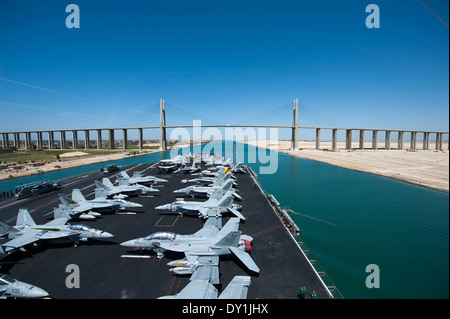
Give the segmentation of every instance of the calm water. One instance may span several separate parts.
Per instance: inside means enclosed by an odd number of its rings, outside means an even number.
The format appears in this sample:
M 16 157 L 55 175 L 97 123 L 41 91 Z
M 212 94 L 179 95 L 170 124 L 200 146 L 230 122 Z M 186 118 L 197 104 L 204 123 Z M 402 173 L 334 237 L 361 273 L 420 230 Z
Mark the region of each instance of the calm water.
M 303 240 L 345 298 L 449 298 L 449 193 L 439 192 L 378 176 L 346 169 L 281 153 L 269 153 L 265 154 L 278 155 L 278 169 L 276 174 L 267 175 L 259 174 L 259 180 L 267 192 L 273 194 L 283 207 L 290 208 L 296 212 L 319 219 L 325 222 L 297 215 L 291 215 L 300 228 Z M 0 190 L 13 188 L 18 184 L 45 178 L 54 180 L 99 169 L 105 163 L 99 163 L 26 178 L 0 182 Z M 169 152 L 165 152 L 115 161 L 119 165 L 131 165 L 143 162 L 153 162 L 169 157 Z M 367 289 L 365 283 L 368 274 L 365 270 L 368 264 L 377 264 L 380 270 L 380 288 Z M 257 153 L 257 148 L 245 145 L 243 152 L 237 146 L 237 157 L 251 160 Z M 223 154 L 232 158 L 232 148 L 228 143 L 226 151 L 223 144 L 218 143 L 223 149 Z M 259 164 L 248 163 L 258 173 Z

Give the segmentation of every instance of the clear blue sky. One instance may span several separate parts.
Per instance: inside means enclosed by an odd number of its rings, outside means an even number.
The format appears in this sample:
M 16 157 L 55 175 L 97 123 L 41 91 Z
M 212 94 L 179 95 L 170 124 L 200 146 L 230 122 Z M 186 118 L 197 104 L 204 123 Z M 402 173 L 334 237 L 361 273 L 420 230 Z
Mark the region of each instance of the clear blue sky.
M 434 130 L 449 130 L 449 30 L 417 1 L 335 0 L 301 1 L 241 1 L 166 1 L 20 0 L 1 0 L 0 5 L 0 131 L 146 126 L 159 125 L 159 98 L 166 100 L 167 124 L 192 124 L 193 118 L 214 124 L 277 124 L 288 125 L 292 123 L 292 99 L 299 98 L 299 120 L 301 126 L 323 126 Z M 381 29 L 367 29 L 365 7 L 372 2 L 379 6 Z M 66 5 L 76 3 L 80 9 L 80 29 L 66 29 Z M 448 24 L 449 0 L 424 0 L 425 4 Z M 288 138 L 291 134 L 286 130 L 280 137 Z

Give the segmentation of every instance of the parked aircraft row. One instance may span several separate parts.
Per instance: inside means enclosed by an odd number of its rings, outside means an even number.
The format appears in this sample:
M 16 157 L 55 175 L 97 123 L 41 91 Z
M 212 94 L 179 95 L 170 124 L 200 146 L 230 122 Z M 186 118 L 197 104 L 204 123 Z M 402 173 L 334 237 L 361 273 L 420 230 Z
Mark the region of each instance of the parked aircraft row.
M 246 298 L 250 281 L 250 276 L 235 276 L 219 297 L 215 284 L 219 284 L 219 257 L 225 255 L 234 255 L 251 271 L 259 273 L 260 269 L 250 256 L 252 237 L 243 234 L 239 229 L 239 222 L 246 219 L 240 211 L 242 207 L 234 203 L 235 198 L 242 199 L 237 190 L 232 187 L 236 185 L 235 177 L 230 172 L 242 171 L 241 163 L 236 165 L 229 160 L 215 156 L 190 154 L 191 165 L 187 166 L 187 157 L 179 157 L 169 160 L 178 167 L 173 170 L 174 174 L 200 172 L 195 180 L 188 181 L 200 184 L 186 187 L 175 191 L 196 197 L 209 197 L 203 202 L 179 200 L 154 208 L 158 210 L 176 211 L 182 214 L 194 214 L 206 220 L 203 228 L 191 235 L 181 235 L 170 232 L 157 232 L 141 238 L 132 239 L 122 243 L 122 246 L 154 250 L 159 258 L 163 258 L 165 251 L 183 252 L 186 258 L 169 262 L 170 272 L 181 275 L 191 275 L 189 284 L 175 296 L 166 296 L 160 298 Z M 36 224 L 27 209 L 19 209 L 16 225 L 12 226 L 0 220 L 0 237 L 9 239 L 0 245 L 0 253 L 8 254 L 18 251 L 24 251 L 30 246 L 36 246 L 41 242 L 64 243 L 71 242 L 75 245 L 90 238 L 100 239 L 111 238 L 112 234 L 80 224 L 72 225 L 67 222 L 72 219 L 94 219 L 101 214 L 120 210 L 138 208 L 143 206 L 124 199 L 130 196 L 143 195 L 160 191 L 152 186 L 156 183 L 163 183 L 168 181 L 152 176 L 143 176 L 139 173 L 134 173 L 132 177 L 123 171 L 116 174 L 117 180 L 114 185 L 107 177 L 96 182 L 95 199 L 87 200 L 79 189 L 73 189 L 71 198 L 60 193 L 60 205 L 53 210 L 54 219 L 42 225 Z M 40 288 L 24 283 L 6 276 L 0 275 L 0 298 L 13 297 L 31 298 L 48 296 L 48 293 Z M 222 227 L 222 216 L 225 212 L 235 215 Z M 209 166 L 208 171 L 201 171 L 200 165 L 194 166 L 203 162 Z
M 164 299 L 171 298 L 187 299 L 204 298 L 246 298 L 251 279 L 250 276 L 235 276 L 219 297 L 215 284 L 219 284 L 219 257 L 225 255 L 234 255 L 252 272 L 259 273 L 260 269 L 250 256 L 252 237 L 244 234 L 239 230 L 239 224 L 241 220 L 245 221 L 245 217 L 239 212 L 243 206 L 232 203 L 234 198 L 242 199 L 232 187 L 236 184 L 229 168 L 220 167 L 210 176 L 204 176 L 187 182 L 209 183 L 209 186 L 191 186 L 174 191 L 174 193 L 183 193 L 199 197 L 209 197 L 205 202 L 178 200 L 174 202 L 158 206 L 154 209 L 160 210 L 177 211 L 181 214 L 194 214 L 207 220 L 201 229 L 194 234 L 184 235 L 166 231 L 153 233 L 147 236 L 133 239 L 120 243 L 124 247 L 143 249 L 151 249 L 157 254 L 158 258 L 164 258 L 164 251 L 170 251 L 184 253 L 186 258 L 169 262 L 170 272 L 181 275 L 191 275 L 189 284 L 180 292 L 174 296 L 163 296 Z M 229 219 L 225 226 L 222 226 L 222 214 L 229 212 L 236 216 Z M 180 156 L 171 160 L 172 163 L 183 162 Z M 195 155 L 188 155 L 193 159 L 199 157 Z M 180 172 L 174 169 L 174 173 Z
M 104 239 L 114 237 L 110 233 L 80 224 L 67 224 L 70 219 L 94 219 L 103 213 L 115 212 L 119 210 L 141 208 L 143 205 L 123 199 L 129 196 L 158 192 L 155 188 L 148 186 L 160 182 L 168 182 L 166 180 L 150 176 L 143 177 L 138 173 L 134 173 L 133 177 L 129 177 L 125 171 L 117 173 L 118 185 L 114 186 L 108 178 L 103 178 L 102 182 L 96 180 L 95 199 L 87 200 L 79 189 L 73 189 L 71 198 L 59 193 L 60 204 L 49 214 L 53 214 L 54 219 L 42 225 L 37 225 L 27 209 L 20 209 L 17 217 L 16 224 L 12 226 L 0 220 L 0 237 L 8 240 L 0 245 L 0 253 L 9 254 L 19 251 L 26 252 L 29 246 L 34 247 L 42 243 L 61 244 L 72 243 L 76 246 L 81 242 L 92 238 L 97 239 Z M 49 295 L 46 291 L 38 287 L 20 281 L 5 275 L 0 274 L 0 299 L 9 298 L 45 298 Z M 109 168 L 118 166 L 111 165 L 101 172 L 110 172 Z

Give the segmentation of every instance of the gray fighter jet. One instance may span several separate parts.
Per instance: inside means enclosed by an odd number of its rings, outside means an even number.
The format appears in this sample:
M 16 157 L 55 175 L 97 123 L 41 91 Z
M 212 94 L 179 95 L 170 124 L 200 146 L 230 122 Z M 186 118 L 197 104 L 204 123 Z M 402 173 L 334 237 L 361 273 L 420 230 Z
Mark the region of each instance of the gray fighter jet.
M 180 211 L 184 214 L 196 214 L 200 217 L 207 218 L 211 216 L 215 216 L 220 215 L 220 213 L 230 212 L 231 213 L 243 220 L 246 218 L 237 210 L 241 209 L 241 205 L 233 204 L 233 191 L 227 191 L 222 197 L 220 193 L 213 193 L 208 200 L 204 202 L 190 201 L 178 200 L 172 203 L 158 206 L 154 209 L 161 210 Z
M 246 299 L 248 292 L 248 287 L 250 286 L 251 280 L 250 276 L 235 276 L 220 295 L 218 295 L 218 290 L 207 280 L 193 280 L 184 288 L 178 294 L 160 297 L 157 299 Z
M 77 245 L 81 241 L 86 241 L 90 238 L 103 239 L 113 237 L 112 234 L 83 225 L 65 225 L 70 217 L 67 209 L 57 208 L 54 210 L 55 219 L 43 225 L 37 225 L 34 221 L 27 209 L 23 208 L 19 210 L 15 227 L 11 226 L 0 220 L 0 237 L 5 237 L 12 240 L 0 244 L 0 253 L 10 253 L 17 250 L 26 251 L 25 247 L 31 245 L 35 246 L 39 243 L 44 242 L 59 244 L 73 242 Z
M 40 288 L 35 286 L 18 280 L 10 277 L 6 275 L 0 274 L 0 299 L 13 298 L 44 298 L 50 295 L 44 290 Z
M 95 183 L 98 189 L 105 189 L 108 198 L 111 197 L 122 198 L 130 196 L 136 196 L 149 193 L 156 192 L 160 191 L 154 188 L 136 184 L 134 185 L 122 185 L 114 186 L 108 178 L 103 178 L 101 182 L 96 180 Z
M 238 195 L 236 190 L 232 189 L 233 184 L 232 180 L 228 179 L 225 183 L 219 183 L 223 185 L 214 184 L 211 186 L 189 186 L 185 188 L 173 191 L 175 192 L 173 193 L 183 193 L 194 196 L 199 197 L 207 197 L 218 191 L 221 191 L 224 195 L 226 192 L 231 190 L 234 197 L 239 199 L 242 200 L 241 196 Z
M 196 166 L 196 162 L 192 161 L 192 165 L 190 166 L 186 165 L 188 164 L 183 164 L 181 167 L 174 171 L 174 173 L 194 173 L 200 170 L 200 167 L 198 166 Z
M 109 213 L 118 211 L 120 208 L 120 203 L 119 203 L 106 199 L 106 197 L 98 197 L 92 200 L 87 200 L 83 195 L 79 189 L 73 189 L 71 199 L 63 194 L 58 194 L 62 205 L 71 208 L 70 214 L 72 217 L 76 217 L 82 219 L 94 219 L 102 213 Z
M 169 182 L 167 180 L 155 177 L 156 176 L 145 176 L 145 177 L 141 175 L 141 172 L 134 172 L 132 177 L 130 177 L 126 171 L 122 171 L 116 174 L 116 176 L 120 182 L 120 180 L 121 180 L 125 181 L 121 184 L 124 185 L 132 185 L 136 184 L 151 185 L 156 183 L 167 182 Z
M 251 271 L 259 273 L 260 270 L 248 253 L 251 252 L 251 243 L 253 238 L 238 231 L 239 223 L 239 218 L 231 218 L 225 226 L 221 228 L 221 218 L 209 217 L 203 228 L 192 235 L 180 235 L 170 232 L 157 232 L 145 237 L 131 240 L 121 243 L 122 246 L 157 250 L 156 251 L 161 259 L 164 251 L 184 252 L 187 258 L 170 262 L 168 265 L 174 267 L 170 270 L 177 274 L 193 274 L 190 280 L 201 279 L 207 279 L 213 284 L 219 284 L 219 275 L 218 268 L 219 256 L 233 254 Z

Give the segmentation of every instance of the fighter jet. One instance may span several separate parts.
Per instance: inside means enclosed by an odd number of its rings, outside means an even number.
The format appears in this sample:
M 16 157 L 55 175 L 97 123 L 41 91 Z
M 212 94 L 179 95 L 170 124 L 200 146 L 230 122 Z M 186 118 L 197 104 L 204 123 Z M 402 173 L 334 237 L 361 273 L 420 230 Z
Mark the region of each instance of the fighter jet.
M 176 193 L 183 193 L 194 196 L 199 197 L 205 197 L 209 196 L 218 191 L 223 194 L 231 190 L 234 197 L 242 200 L 241 196 L 237 195 L 237 190 L 232 189 L 233 184 L 232 180 L 228 179 L 227 181 L 223 183 L 218 181 L 211 186 L 189 186 L 185 188 L 173 191 Z
M 13 298 L 44 298 L 50 295 L 44 290 L 38 287 L 18 280 L 10 277 L 6 275 L 0 274 L 0 299 Z
M 212 183 L 218 185 L 216 184 L 221 185 L 220 183 L 225 181 L 229 179 L 233 179 L 233 184 L 234 186 L 238 185 L 234 182 L 235 178 L 228 171 L 224 172 L 223 171 L 219 171 L 215 176 L 201 176 L 197 178 L 189 180 L 187 181 L 191 183 L 196 182 L 198 183 L 207 185 Z
M 63 194 L 58 194 L 62 205 L 70 208 L 70 215 L 82 219 L 95 219 L 96 216 L 100 216 L 101 213 L 109 213 L 118 211 L 120 208 L 120 203 L 114 202 L 105 198 L 107 197 L 99 197 L 92 200 L 86 200 L 85 198 L 79 189 L 73 189 L 71 199 Z
M 126 182 L 122 184 L 128 185 L 141 184 L 148 186 L 146 185 L 151 185 L 160 182 L 168 182 L 167 180 L 155 177 L 156 176 L 145 176 L 145 177 L 141 175 L 141 172 L 134 172 L 132 177 L 130 177 L 126 171 L 122 171 L 116 174 L 116 176 L 120 181 L 120 179 Z
M 227 191 L 222 197 L 220 193 L 213 193 L 208 200 L 204 202 L 190 201 L 178 200 L 172 203 L 158 206 L 154 209 L 160 210 L 181 211 L 181 213 L 192 214 L 197 214 L 201 217 L 207 218 L 207 217 L 220 215 L 220 213 L 230 212 L 231 213 L 243 220 L 245 220 L 245 218 L 238 210 L 242 208 L 241 206 L 233 203 L 233 191 Z
M 220 295 L 218 295 L 218 290 L 207 280 L 193 280 L 184 288 L 178 294 L 160 297 L 157 299 L 246 299 L 248 292 L 248 288 L 251 282 L 251 276 L 235 276 L 232 280 Z
M 186 165 L 188 164 L 183 164 L 181 167 L 174 171 L 174 173 L 194 173 L 201 169 L 200 168 L 199 166 L 196 166 L 196 162 L 194 161 L 192 161 L 192 165 L 190 166 Z
M 59 244 L 73 242 L 77 245 L 81 241 L 86 241 L 90 238 L 103 239 L 113 237 L 112 234 L 83 225 L 65 225 L 70 218 L 67 208 L 56 208 L 54 212 L 55 219 L 43 225 L 37 225 L 34 221 L 27 209 L 20 208 L 15 226 L 11 226 L 0 220 L 0 237 L 5 237 L 12 240 L 7 242 L 0 244 L 0 253 L 10 253 L 16 250 L 26 251 L 25 247 L 30 245 L 37 246 L 38 243 L 52 243 Z
M 145 194 L 153 192 L 159 192 L 159 190 L 151 187 L 147 187 L 143 185 L 124 185 L 114 186 L 108 178 L 103 178 L 102 182 L 96 180 L 95 183 L 98 189 L 102 189 L 106 190 L 107 198 L 112 197 L 121 198 L 129 196 L 137 196 L 141 194 Z
M 202 229 L 192 235 L 180 235 L 170 232 L 157 232 L 145 237 L 131 240 L 121 243 L 121 246 L 151 249 L 157 250 L 158 257 L 162 258 L 164 251 L 184 252 L 187 258 L 170 262 L 168 265 L 174 267 L 170 270 L 177 274 L 193 274 L 190 280 L 201 279 L 207 279 L 213 284 L 219 284 L 218 260 L 218 256 L 233 254 L 251 271 L 259 273 L 260 270 L 248 253 L 251 252 L 251 243 L 253 238 L 238 231 L 239 223 L 239 218 L 231 218 L 225 226 L 220 229 L 218 223 L 222 221 L 210 216 Z

